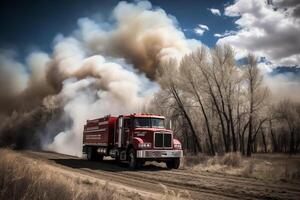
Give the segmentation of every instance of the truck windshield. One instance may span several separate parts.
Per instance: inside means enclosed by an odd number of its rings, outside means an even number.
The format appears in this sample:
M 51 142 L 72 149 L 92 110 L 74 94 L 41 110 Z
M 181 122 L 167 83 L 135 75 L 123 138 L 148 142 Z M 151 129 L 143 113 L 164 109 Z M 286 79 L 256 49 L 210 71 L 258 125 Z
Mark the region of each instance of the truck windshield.
M 158 118 L 135 118 L 134 121 L 134 126 L 137 128 L 143 127 L 144 128 L 152 128 L 150 127 L 157 128 L 164 128 L 164 119 Z

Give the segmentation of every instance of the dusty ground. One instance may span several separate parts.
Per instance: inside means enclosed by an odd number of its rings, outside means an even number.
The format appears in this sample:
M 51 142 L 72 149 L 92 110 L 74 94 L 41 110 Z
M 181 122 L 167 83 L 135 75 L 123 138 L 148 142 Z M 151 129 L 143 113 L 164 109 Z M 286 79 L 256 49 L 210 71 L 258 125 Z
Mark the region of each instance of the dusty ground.
M 44 152 L 26 151 L 21 154 L 31 158 L 40 160 L 50 165 L 75 173 L 96 179 L 107 181 L 112 184 L 121 188 L 125 188 L 139 193 L 144 196 L 155 197 L 166 192 L 166 190 L 174 192 L 176 196 L 179 194 L 184 199 L 300 199 L 300 183 L 296 182 L 291 183 L 285 182 L 265 180 L 260 180 L 253 178 L 247 178 L 217 173 L 207 172 L 203 171 L 199 172 L 186 169 L 172 170 L 167 170 L 166 168 L 149 164 L 138 171 L 128 171 L 126 163 L 117 163 L 112 160 L 105 160 L 101 162 L 91 162 L 74 157 L 50 152 Z

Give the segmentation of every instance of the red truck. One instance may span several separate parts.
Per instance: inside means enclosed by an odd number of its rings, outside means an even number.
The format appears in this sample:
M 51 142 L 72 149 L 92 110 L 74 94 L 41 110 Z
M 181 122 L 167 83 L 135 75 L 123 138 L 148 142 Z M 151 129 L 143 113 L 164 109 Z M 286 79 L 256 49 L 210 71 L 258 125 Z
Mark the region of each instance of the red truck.
M 165 117 L 160 115 L 144 114 L 132 114 L 128 115 L 121 115 L 116 117 L 109 115 L 102 118 L 87 120 L 83 133 L 83 154 L 86 154 L 87 159 L 95 161 L 98 160 L 102 160 L 104 156 L 110 156 L 120 161 L 128 161 L 130 169 L 140 168 L 146 161 L 150 161 L 165 162 L 169 169 L 177 169 L 180 164 L 180 159 L 183 155 L 181 144 L 179 140 L 175 139 L 172 131 L 165 128 Z

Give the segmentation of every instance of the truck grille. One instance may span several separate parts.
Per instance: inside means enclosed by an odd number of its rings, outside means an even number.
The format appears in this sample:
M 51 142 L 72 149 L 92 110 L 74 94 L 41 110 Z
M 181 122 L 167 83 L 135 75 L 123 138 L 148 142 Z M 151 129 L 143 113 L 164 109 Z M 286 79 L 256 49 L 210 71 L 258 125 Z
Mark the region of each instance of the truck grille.
M 172 147 L 171 144 L 172 146 L 171 139 L 172 141 L 172 137 L 170 133 L 155 133 L 155 147 Z

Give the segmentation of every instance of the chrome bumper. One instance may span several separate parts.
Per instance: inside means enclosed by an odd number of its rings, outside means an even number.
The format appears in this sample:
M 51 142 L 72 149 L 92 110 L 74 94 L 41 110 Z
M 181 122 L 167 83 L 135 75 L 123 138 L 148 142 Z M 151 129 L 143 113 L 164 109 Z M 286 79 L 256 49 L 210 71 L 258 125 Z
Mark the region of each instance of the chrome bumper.
M 137 150 L 136 154 L 137 156 L 137 158 L 172 158 L 183 157 L 183 151 L 181 150 Z

